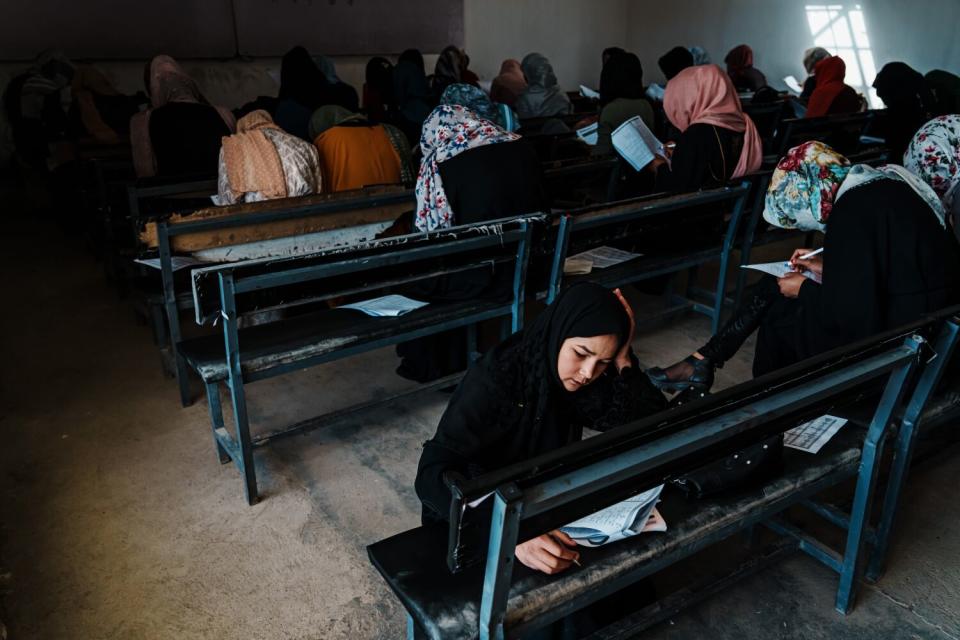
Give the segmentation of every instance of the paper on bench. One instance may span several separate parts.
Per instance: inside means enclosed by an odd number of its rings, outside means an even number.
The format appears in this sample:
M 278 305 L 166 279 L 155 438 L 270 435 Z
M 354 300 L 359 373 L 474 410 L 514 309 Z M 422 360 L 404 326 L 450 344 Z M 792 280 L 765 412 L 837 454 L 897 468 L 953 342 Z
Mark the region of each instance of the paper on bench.
M 429 303 L 414 300 L 401 295 L 393 294 L 361 302 L 343 305 L 339 308 L 352 309 L 357 310 L 374 317 L 396 317 L 410 312 L 427 305 Z
M 657 512 L 658 519 L 650 524 L 650 519 L 663 488 L 663 484 L 562 527 L 561 531 L 565 532 L 580 545 L 592 547 L 600 546 L 642 533 L 648 530 L 666 531 L 666 523 Z
M 760 263 L 748 265 L 740 265 L 744 268 L 759 271 L 781 278 L 790 273 L 798 273 L 820 284 L 822 278 L 813 272 L 805 269 L 796 272 L 787 260 L 786 262 L 782 262 Z
M 847 419 L 837 417 L 829 415 L 825 415 L 784 432 L 784 446 L 815 454 L 834 436 L 843 425 L 847 423 Z
M 202 261 L 188 256 L 171 256 L 171 263 L 172 271 L 176 271 L 185 268 L 201 264 L 207 264 Z M 136 259 L 135 262 L 155 269 L 161 269 L 161 262 L 159 258 L 151 258 L 149 259 Z
M 580 95 L 586 98 L 598 100 L 600 99 L 600 93 L 582 84 L 578 86 L 580 90 Z
M 638 172 L 655 159 L 657 155 L 666 159 L 667 155 L 663 145 L 649 129 L 640 116 L 634 116 L 619 126 L 612 134 L 611 139 L 614 147 L 621 156 Z
M 582 261 L 589 261 L 593 268 L 601 269 L 610 267 L 642 256 L 642 254 L 634 253 L 606 246 L 605 245 L 568 257 L 566 262 L 573 261 L 570 265 L 571 269 L 579 262 L 582 267 Z M 567 264 L 565 261 L 565 274 L 567 271 Z
M 592 145 L 596 145 L 598 140 L 598 124 L 596 122 L 581 128 L 576 131 L 578 137 L 587 144 Z

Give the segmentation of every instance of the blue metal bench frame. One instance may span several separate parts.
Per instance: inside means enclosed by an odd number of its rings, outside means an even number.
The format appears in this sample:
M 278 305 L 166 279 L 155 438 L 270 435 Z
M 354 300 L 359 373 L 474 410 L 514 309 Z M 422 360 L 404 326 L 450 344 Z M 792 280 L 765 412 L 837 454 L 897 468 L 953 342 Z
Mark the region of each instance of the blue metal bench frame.
M 715 251 L 705 251 L 654 270 L 643 270 L 612 281 L 608 278 L 604 279 L 602 271 L 593 272 L 584 279 L 599 281 L 603 286 L 614 287 L 665 274 L 675 273 L 702 265 L 719 258 L 720 264 L 712 306 L 687 298 L 678 298 L 683 305 L 710 317 L 714 334 L 718 330 L 725 298 L 726 273 L 750 186 L 750 182 L 744 182 L 739 185 L 681 195 L 639 200 L 634 207 L 605 214 L 602 210 L 592 211 L 579 217 L 576 211 L 563 215 L 559 221 L 556 247 L 552 260 L 547 298 L 547 303 L 552 302 L 559 293 L 563 282 L 563 269 L 571 237 L 575 232 L 609 226 L 620 226 L 668 211 L 672 211 L 714 203 L 734 202 L 721 247 Z M 610 203 L 606 206 L 622 208 L 626 203 Z
M 176 346 L 182 339 L 179 310 L 190 308 L 190 303 L 185 307 L 178 302 L 172 262 L 171 238 L 204 232 L 311 217 L 321 214 L 385 206 L 413 200 L 413 191 L 406 190 L 392 193 L 316 203 L 306 206 L 292 199 L 290 209 L 275 210 L 260 212 L 245 212 L 234 215 L 179 222 L 171 225 L 166 219 L 157 221 L 157 231 L 164 310 L 166 317 L 175 372 L 182 406 L 189 406 L 192 402 L 186 364 L 177 352 Z
M 230 436 L 225 427 L 217 382 L 205 382 L 213 436 L 220 462 L 233 461 L 243 475 L 245 497 L 250 505 L 257 502 L 257 483 L 252 453 L 254 448 L 276 437 L 297 433 L 316 426 L 316 419 L 256 440 L 251 438 L 244 387 L 245 383 L 276 376 L 390 345 L 464 326 L 469 327 L 468 350 L 471 356 L 476 352 L 476 323 L 499 317 L 509 317 L 511 330 L 515 333 L 523 324 L 526 277 L 533 223 L 546 220 L 544 215 L 496 220 L 439 231 L 371 242 L 329 252 L 343 256 L 338 261 L 310 266 L 277 262 L 276 270 L 249 276 L 240 275 L 245 265 L 265 262 L 256 260 L 203 269 L 207 274 L 215 273 L 219 283 L 220 302 L 228 377 L 225 383 L 229 391 L 236 425 L 236 439 Z M 394 334 L 387 337 L 337 349 L 324 354 L 246 374 L 242 371 L 237 305 L 238 294 L 319 280 L 328 277 L 351 274 L 485 248 L 500 248 L 516 244 L 511 300 L 504 305 L 454 320 L 448 320 L 414 331 Z M 352 257 L 350 251 L 374 248 L 379 246 L 396 247 L 381 254 Z M 450 241 L 431 243 L 430 239 L 441 238 L 452 234 L 470 236 Z M 433 383 L 415 391 L 453 382 L 445 378 L 441 383 Z M 198 304 L 197 322 L 204 321 Z M 376 290 L 384 285 L 375 284 L 369 290 Z M 410 246 L 417 239 L 427 241 Z M 394 400 L 396 396 L 375 404 Z M 313 256 L 327 255 L 323 252 Z

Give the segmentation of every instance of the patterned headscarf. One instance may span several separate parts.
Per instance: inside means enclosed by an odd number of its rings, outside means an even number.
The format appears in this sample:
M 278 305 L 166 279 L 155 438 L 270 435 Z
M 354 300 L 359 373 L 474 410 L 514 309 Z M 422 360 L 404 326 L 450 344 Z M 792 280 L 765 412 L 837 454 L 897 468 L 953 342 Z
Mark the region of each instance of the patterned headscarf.
M 427 231 L 454 226 L 454 212 L 450 209 L 439 172 L 439 164 L 467 150 L 491 144 L 518 140 L 520 136 L 504 131 L 488 120 L 483 119 L 474 112 L 460 105 L 440 105 L 434 109 L 423 124 L 420 145 L 423 155 L 415 190 L 417 205 L 415 224 L 419 231 Z
M 798 229 L 806 231 L 824 230 L 839 189 L 850 170 L 850 164 L 848 160 L 828 146 L 818 141 L 811 141 L 790 149 L 778 164 L 774 172 L 765 198 L 764 219 L 775 226 L 787 229 Z
M 267 129 L 279 129 L 266 110 L 255 110 L 246 115 L 238 121 L 237 133 L 222 139 L 224 163 L 232 190 L 238 192 L 261 192 L 268 198 L 278 198 L 287 196 L 287 190 L 284 171 L 279 154 L 273 143 L 263 132 Z
M 955 230 L 958 222 L 956 216 L 960 207 L 960 115 L 944 115 L 927 122 L 913 138 L 904 156 L 903 166 L 928 184 L 940 199 L 945 209 L 954 212 L 953 219 Z
M 447 105 L 461 105 L 473 111 L 481 117 L 491 121 L 507 131 L 511 130 L 510 115 L 512 115 L 512 121 L 516 122 L 517 116 L 505 105 L 495 103 L 480 89 L 472 85 L 458 83 L 447 86 L 440 99 L 440 104 Z

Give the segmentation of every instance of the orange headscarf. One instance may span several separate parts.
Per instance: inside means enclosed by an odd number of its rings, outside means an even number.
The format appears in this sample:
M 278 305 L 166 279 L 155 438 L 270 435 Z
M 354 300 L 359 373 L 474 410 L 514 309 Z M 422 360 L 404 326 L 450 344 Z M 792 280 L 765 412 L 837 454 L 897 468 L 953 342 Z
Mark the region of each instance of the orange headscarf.
M 687 67 L 670 80 L 666 88 L 663 103 L 667 118 L 683 133 L 690 125 L 700 123 L 709 124 L 744 134 L 743 147 L 732 177 L 736 178 L 759 169 L 762 161 L 762 142 L 754 124 L 748 115 L 744 114 L 735 88 L 728 75 L 715 64 Z
M 265 110 L 256 110 L 246 115 L 238 121 L 236 134 L 222 138 L 224 160 L 231 190 L 237 192 L 260 192 L 269 198 L 285 197 L 287 193 L 286 181 L 281 161 L 276 148 L 264 133 L 263 129 L 272 128 L 279 129 Z
M 527 82 L 525 78 L 519 61 L 514 59 L 507 59 L 502 63 L 499 74 L 492 82 L 490 93 L 491 100 L 512 106 L 516 101 L 517 97 L 527 88 Z

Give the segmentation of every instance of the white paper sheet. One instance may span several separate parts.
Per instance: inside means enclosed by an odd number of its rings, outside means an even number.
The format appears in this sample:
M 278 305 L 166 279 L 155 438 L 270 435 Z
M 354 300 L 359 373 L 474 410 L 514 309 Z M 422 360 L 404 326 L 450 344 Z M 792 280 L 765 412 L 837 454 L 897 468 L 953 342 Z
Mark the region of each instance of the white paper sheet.
M 206 264 L 202 261 L 188 256 L 171 256 L 171 266 L 173 271 L 177 271 L 181 269 L 186 268 L 200 264 Z M 152 258 L 150 259 L 136 259 L 135 262 L 158 270 L 161 270 L 161 263 L 159 258 Z
M 593 268 L 601 269 L 616 265 L 642 256 L 642 254 L 628 252 L 611 247 L 601 246 L 570 257 L 566 260 L 587 261 L 591 263 Z
M 591 273 L 593 266 L 593 262 L 587 258 L 570 257 L 565 260 L 563 272 L 564 275 L 585 275 Z
M 614 147 L 623 158 L 638 172 L 655 159 L 657 155 L 667 158 L 663 145 L 649 129 L 639 116 L 634 116 L 619 126 L 612 134 L 611 139 Z
M 639 534 L 645 530 L 651 515 L 662 491 L 663 485 L 654 488 L 571 523 L 561 528 L 580 545 L 594 547 L 603 545 Z
M 847 423 L 847 419 L 825 415 L 819 418 L 802 424 L 784 433 L 784 446 L 815 454 L 834 436 L 843 425 Z
M 364 312 L 368 315 L 376 317 L 396 317 L 417 309 L 427 305 L 429 303 L 413 300 L 404 296 L 393 294 L 361 302 L 345 305 L 339 308 L 353 309 Z
M 802 86 L 799 82 L 796 77 L 792 75 L 789 75 L 785 77 L 784 76 L 783 80 L 788 89 L 794 93 L 799 96 L 803 90 Z
M 662 102 L 665 95 L 665 88 L 656 83 L 650 84 L 644 94 L 649 98 L 656 101 Z
M 750 269 L 759 271 L 781 278 L 790 273 L 798 273 L 818 283 L 821 283 L 821 278 L 815 273 L 805 269 L 800 271 L 795 271 L 788 261 L 782 262 L 760 263 L 748 265 L 742 265 L 742 268 Z
M 581 84 L 579 87 L 581 96 L 588 98 L 599 100 L 600 96 L 599 92 Z
M 577 130 L 577 136 L 587 144 L 592 145 L 596 145 L 598 140 L 598 123 L 594 123 L 592 124 Z

